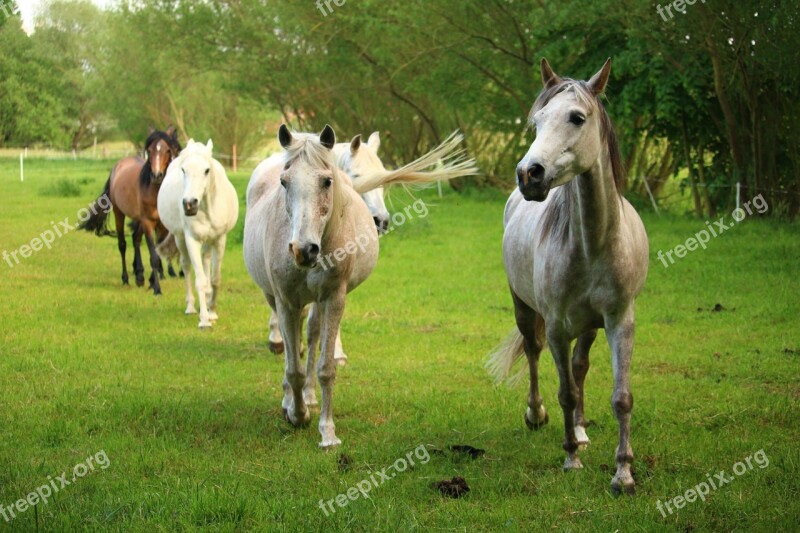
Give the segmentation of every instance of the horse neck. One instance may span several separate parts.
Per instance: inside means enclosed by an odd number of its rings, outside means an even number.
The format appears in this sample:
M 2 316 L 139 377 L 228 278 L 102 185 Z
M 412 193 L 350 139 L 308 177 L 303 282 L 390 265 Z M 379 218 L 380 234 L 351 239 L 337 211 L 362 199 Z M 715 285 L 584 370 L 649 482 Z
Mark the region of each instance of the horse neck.
M 570 184 L 566 194 L 570 194 L 570 233 L 578 239 L 586 256 L 591 257 L 598 255 L 608 248 L 615 236 L 621 220 L 621 200 L 615 184 L 612 168 L 608 154 L 604 153 L 595 163 L 589 171 L 576 177 Z

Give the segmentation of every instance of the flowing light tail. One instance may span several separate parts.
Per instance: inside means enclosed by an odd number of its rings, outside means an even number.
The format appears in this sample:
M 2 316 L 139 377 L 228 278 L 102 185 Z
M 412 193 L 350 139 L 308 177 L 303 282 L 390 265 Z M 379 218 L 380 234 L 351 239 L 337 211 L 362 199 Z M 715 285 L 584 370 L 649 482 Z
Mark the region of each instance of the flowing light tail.
M 426 184 L 479 174 L 474 158 L 467 158 L 465 150 L 461 147 L 463 140 L 463 135 L 454 131 L 443 143 L 418 159 L 396 170 L 379 172 L 363 176 L 354 183 L 354 189 L 360 194 L 382 187 L 398 184 L 412 185 L 417 184 Z
M 498 384 L 505 380 L 509 386 L 513 386 L 523 379 L 529 367 L 527 356 L 524 364 L 520 365 L 520 369 L 512 374 L 512 369 L 515 363 L 524 353 L 524 347 L 525 339 L 517 327 L 510 334 L 489 357 L 485 366 Z M 537 314 L 534 325 L 534 332 L 537 345 L 544 347 L 547 345 L 545 323 L 541 316 Z

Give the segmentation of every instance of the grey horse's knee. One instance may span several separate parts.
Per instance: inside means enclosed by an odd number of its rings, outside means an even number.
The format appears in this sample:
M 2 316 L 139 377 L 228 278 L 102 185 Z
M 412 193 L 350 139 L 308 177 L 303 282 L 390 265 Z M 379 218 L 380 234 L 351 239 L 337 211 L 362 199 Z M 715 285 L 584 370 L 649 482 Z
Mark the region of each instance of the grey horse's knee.
M 617 416 L 621 416 L 630 413 L 633 407 L 633 395 L 628 391 L 616 391 L 612 396 L 612 408 Z

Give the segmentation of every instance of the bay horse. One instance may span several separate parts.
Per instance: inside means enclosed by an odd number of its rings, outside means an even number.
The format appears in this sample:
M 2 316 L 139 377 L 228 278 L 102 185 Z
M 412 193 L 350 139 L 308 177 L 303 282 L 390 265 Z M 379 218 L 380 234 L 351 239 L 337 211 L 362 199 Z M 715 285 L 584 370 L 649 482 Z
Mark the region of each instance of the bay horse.
M 161 221 L 173 237 L 180 254 L 186 285 L 186 314 L 196 314 L 189 265 L 193 268 L 200 307 L 199 316 L 199 328 L 210 328 L 217 317 L 216 307 L 221 281 L 221 270 L 228 232 L 235 226 L 238 219 L 239 207 L 238 196 L 223 167 L 212 155 L 213 144 L 210 139 L 206 145 L 189 139 L 187 146 L 169 166 L 158 195 L 158 211 Z
M 634 340 L 634 303 L 645 282 L 648 268 L 649 243 L 642 221 L 630 203 L 622 197 L 620 188 L 624 178 L 618 143 L 609 117 L 600 99 L 610 75 L 611 59 L 588 82 L 559 77 L 544 58 L 540 68 L 544 87 L 535 102 L 530 117 L 537 138 L 517 167 L 517 187 L 506 204 L 504 219 L 503 257 L 515 310 L 516 329 L 503 345 L 492 355 L 487 366 L 498 380 L 507 377 L 515 360 L 525 353 L 531 381 L 525 421 L 530 429 L 537 429 L 549 421 L 538 387 L 538 359 L 545 342 L 549 345 L 560 379 L 558 398 L 564 417 L 566 458 L 563 470 L 582 469 L 578 448 L 589 444 L 584 413 L 584 383 L 589 367 L 589 351 L 600 327 L 605 329 L 612 356 L 613 382 L 612 407 L 619 424 L 619 437 L 616 452 L 616 472 L 610 485 L 614 493 L 635 493 L 635 483 L 630 469 L 634 457 L 629 437 L 633 402 L 629 376 Z M 571 361 L 570 344 L 577 338 Z
M 332 396 L 336 373 L 334 358 L 335 344 L 347 294 L 366 280 L 376 265 L 378 254 L 378 239 L 373 217 L 359 194 L 394 183 L 420 183 L 431 178 L 422 174 L 389 172 L 362 177 L 355 185 L 334 161 L 335 132 L 327 125 L 320 134 L 293 133 L 283 124 L 278 137 L 284 152 L 272 156 L 258 166 L 250 178 L 243 250 L 248 272 L 260 288 L 278 321 L 285 346 L 285 367 L 282 408 L 284 418 L 294 426 L 306 426 L 310 420 L 308 405 L 315 396 L 315 382 L 306 378 L 314 369 L 316 345 L 321 341 L 321 352 L 317 372 L 322 392 L 319 430 L 322 438 L 319 446 L 326 448 L 341 444 L 335 433 L 332 406 Z M 474 162 L 462 160 L 443 165 L 438 175 L 444 178 L 474 174 Z M 301 338 L 304 308 L 312 303 L 308 321 L 308 357 L 305 371 L 301 364 Z M 337 259 L 323 268 L 321 261 L 332 254 Z
M 140 253 L 141 237 L 145 237 L 149 250 L 152 273 L 150 277 L 150 286 L 156 295 L 161 294 L 159 279 L 161 263 L 155 247 L 154 233 L 160 241 L 167 235 L 160 223 L 157 207 L 158 192 L 170 162 L 180 153 L 181 149 L 175 128 L 171 126 L 165 131 L 156 131 L 151 127 L 145 145 L 146 160 L 139 156 L 126 157 L 117 162 L 113 168 L 100 197 L 108 197 L 113 207 L 116 232 L 110 232 L 107 228 L 107 211 L 100 209 L 94 210 L 92 216 L 78 227 L 99 235 L 116 235 L 122 264 L 122 284 L 127 285 L 129 281 L 125 256 L 127 245 L 124 232 L 124 223 L 126 215 L 134 221 L 133 228 L 134 259 L 133 266 L 137 286 L 144 286 L 144 269 Z

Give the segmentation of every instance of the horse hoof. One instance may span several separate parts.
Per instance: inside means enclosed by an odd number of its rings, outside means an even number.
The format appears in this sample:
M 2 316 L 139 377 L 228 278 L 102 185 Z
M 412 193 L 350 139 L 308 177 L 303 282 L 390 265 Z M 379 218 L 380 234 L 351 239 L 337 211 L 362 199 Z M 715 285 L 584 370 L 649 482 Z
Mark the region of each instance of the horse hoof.
M 345 357 L 343 358 L 336 358 L 334 359 L 336 364 L 339 366 L 343 367 L 347 365 L 348 361 L 349 360 Z
M 187 307 L 186 311 L 185 309 L 185 314 L 188 315 L 190 315 L 197 314 L 197 310 L 193 307 Z
M 319 443 L 320 448 L 327 449 L 328 449 L 341 445 L 342 443 L 340 439 L 334 437 L 333 439 L 326 439 Z
M 590 440 L 583 426 L 575 426 L 574 432 L 576 437 L 577 442 L 580 450 L 585 450 L 588 446 L 590 444 Z
M 215 312 L 210 312 L 209 317 L 210 321 L 214 321 L 218 320 L 218 314 Z
M 202 330 L 208 330 L 212 329 L 212 323 L 209 321 L 205 322 L 200 322 L 198 327 Z
M 143 287 L 144 285 L 144 280 L 142 279 L 137 279 L 136 282 L 136 286 L 139 287 Z
M 284 343 L 282 342 L 276 342 L 270 341 L 269 344 L 269 350 L 274 354 L 279 355 L 283 353 L 284 353 L 285 347 Z
M 287 409 L 283 408 L 282 411 L 284 420 L 285 420 L 291 425 L 296 428 L 305 428 L 309 426 L 310 420 L 310 414 L 307 409 L 303 418 L 297 421 L 293 420 Z
M 563 469 L 566 472 L 573 470 L 584 469 L 583 465 L 579 457 L 576 455 L 573 457 L 567 457 L 564 464 Z
M 544 412 L 544 418 L 538 418 L 538 416 L 536 421 L 532 420 L 531 416 L 531 412 L 530 408 L 526 411 L 525 418 L 525 422 L 529 430 L 538 430 L 540 429 L 549 422 L 549 416 L 543 406 L 539 408 Z
M 619 480 L 616 477 L 612 480 L 611 485 L 612 492 L 615 496 L 619 496 L 624 493 L 625 494 L 631 496 L 635 495 L 636 490 L 634 481 L 632 479 L 628 482 L 623 482 Z

